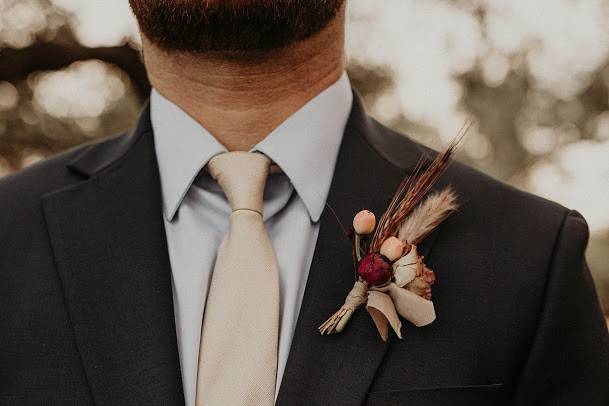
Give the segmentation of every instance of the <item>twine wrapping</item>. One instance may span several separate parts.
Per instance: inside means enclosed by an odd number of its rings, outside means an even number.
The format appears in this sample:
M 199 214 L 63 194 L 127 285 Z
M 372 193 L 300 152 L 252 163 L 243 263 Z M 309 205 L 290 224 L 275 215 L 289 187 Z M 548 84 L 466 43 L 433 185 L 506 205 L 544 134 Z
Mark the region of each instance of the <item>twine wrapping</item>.
M 353 287 L 347 296 L 344 303 L 339 310 L 335 313 L 318 328 L 321 334 L 334 334 L 342 331 L 351 317 L 354 311 L 368 301 L 368 285 L 361 281 L 356 281 Z

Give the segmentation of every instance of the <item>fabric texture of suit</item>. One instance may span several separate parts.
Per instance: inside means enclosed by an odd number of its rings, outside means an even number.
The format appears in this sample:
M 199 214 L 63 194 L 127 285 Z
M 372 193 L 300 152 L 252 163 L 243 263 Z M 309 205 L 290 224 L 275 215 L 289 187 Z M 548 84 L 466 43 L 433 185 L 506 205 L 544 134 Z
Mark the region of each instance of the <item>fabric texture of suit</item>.
M 578 213 L 502 184 L 458 162 L 452 163 L 435 188 L 453 184 L 462 207 L 421 244 L 421 252 L 439 280 L 432 291 L 438 320 L 423 329 L 404 323 L 402 338 L 383 343 L 365 310 L 358 311 L 342 334 L 320 337 L 316 327 L 340 306 L 353 282 L 351 243 L 340 224 L 349 225 L 354 214 L 365 207 L 380 216 L 403 176 L 411 171 L 421 157 L 431 158 L 435 153 L 369 119 L 356 96 L 343 140 L 328 200 L 329 207 L 323 212 L 318 240 L 291 349 L 277 401 L 278 405 L 609 405 L 609 338 L 584 256 L 588 235 L 587 225 Z M 0 180 L 0 405 L 179 405 L 184 403 L 175 332 L 170 269 L 162 217 L 160 185 L 149 115 L 146 107 L 134 132 L 69 151 Z

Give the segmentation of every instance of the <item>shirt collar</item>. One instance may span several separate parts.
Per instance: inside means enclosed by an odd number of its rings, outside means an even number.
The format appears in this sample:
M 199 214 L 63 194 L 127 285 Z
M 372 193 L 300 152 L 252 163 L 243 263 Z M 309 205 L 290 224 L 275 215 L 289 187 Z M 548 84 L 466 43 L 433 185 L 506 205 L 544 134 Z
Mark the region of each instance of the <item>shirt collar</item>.
M 218 142 L 212 135 L 195 120 L 173 103 L 153 89 L 150 98 L 150 114 L 155 144 L 155 148 L 160 175 L 164 213 L 167 219 L 171 221 L 196 176 L 200 171 L 213 156 L 226 151 L 223 145 Z
M 252 149 L 265 154 L 278 165 L 290 180 L 306 207 L 312 221 L 317 222 L 323 210 L 331 183 L 340 145 L 353 100 L 353 96 L 347 75 L 343 73 L 339 80 L 313 98 L 288 118 Z M 161 181 L 164 213 L 167 219 L 171 221 L 198 173 L 214 155 L 227 151 L 208 131 L 180 108 L 153 89 L 150 100 L 151 118 L 155 142 L 155 146 Z

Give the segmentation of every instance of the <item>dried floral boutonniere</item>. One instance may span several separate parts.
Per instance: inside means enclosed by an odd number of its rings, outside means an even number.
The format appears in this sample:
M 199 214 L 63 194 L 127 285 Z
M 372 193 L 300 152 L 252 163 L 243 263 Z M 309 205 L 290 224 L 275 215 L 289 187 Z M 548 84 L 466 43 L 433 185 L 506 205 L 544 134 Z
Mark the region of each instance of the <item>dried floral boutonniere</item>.
M 435 281 L 434 272 L 425 266 L 424 259 L 417 251 L 417 245 L 458 207 L 456 195 L 450 186 L 423 199 L 446 168 L 456 148 L 472 123 L 468 121 L 444 152 L 438 155 L 425 170 L 420 162 L 411 175 L 405 178 L 399 186 L 387 209 L 380 219 L 377 227 L 375 215 L 366 209 L 357 213 L 353 221 L 354 235 L 354 256 L 357 261 L 357 278 L 342 307 L 318 328 L 322 335 L 342 332 L 355 310 L 365 305 L 384 342 L 388 339 L 389 325 L 398 337 L 402 339 L 400 316 L 418 327 L 432 323 L 436 318 L 434 305 L 431 299 L 431 287 Z

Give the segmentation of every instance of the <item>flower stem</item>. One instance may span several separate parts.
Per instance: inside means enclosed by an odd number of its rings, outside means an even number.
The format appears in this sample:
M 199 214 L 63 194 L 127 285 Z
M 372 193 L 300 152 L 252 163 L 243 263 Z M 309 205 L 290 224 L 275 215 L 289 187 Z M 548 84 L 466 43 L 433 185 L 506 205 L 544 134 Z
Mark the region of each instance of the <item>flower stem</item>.
M 361 259 L 361 235 L 360 235 L 356 233 L 355 236 L 354 242 L 355 244 L 355 250 L 356 256 L 358 263 Z

